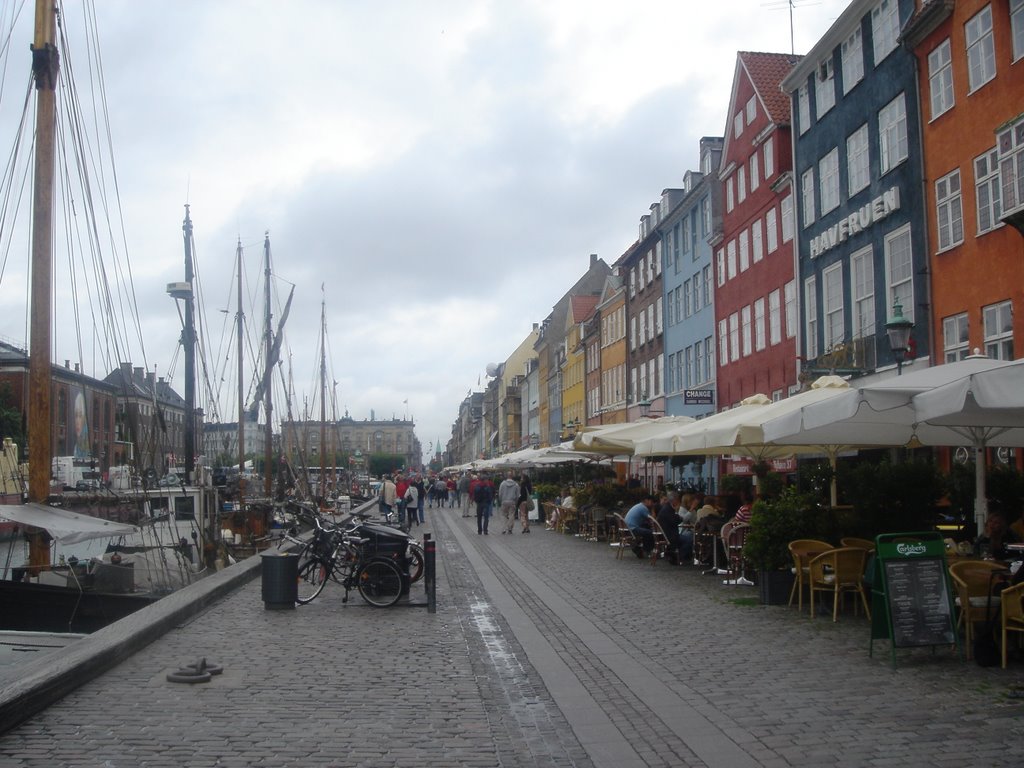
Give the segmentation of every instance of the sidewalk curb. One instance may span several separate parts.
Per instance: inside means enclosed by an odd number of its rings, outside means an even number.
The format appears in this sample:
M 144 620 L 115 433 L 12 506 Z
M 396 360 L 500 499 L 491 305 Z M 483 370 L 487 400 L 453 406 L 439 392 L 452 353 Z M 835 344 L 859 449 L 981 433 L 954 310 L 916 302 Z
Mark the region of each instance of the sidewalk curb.
M 5 733 L 82 685 L 117 665 L 127 657 L 142 649 L 184 621 L 198 614 L 223 597 L 253 579 L 261 572 L 261 557 L 257 554 L 200 580 L 68 646 L 57 656 L 50 654 L 27 664 L 15 667 L 0 677 L 0 734 Z

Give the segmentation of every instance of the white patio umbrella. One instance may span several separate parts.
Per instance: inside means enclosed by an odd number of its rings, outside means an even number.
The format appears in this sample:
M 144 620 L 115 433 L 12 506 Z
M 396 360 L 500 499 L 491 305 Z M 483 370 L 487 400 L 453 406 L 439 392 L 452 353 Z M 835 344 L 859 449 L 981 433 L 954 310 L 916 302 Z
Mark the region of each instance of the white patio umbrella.
M 980 372 L 998 369 L 1011 364 L 978 356 L 961 361 L 933 367 L 852 388 L 824 402 L 808 404 L 796 411 L 765 425 L 764 439 L 775 444 L 800 444 L 851 448 L 912 445 L 994 447 L 1024 445 L 1021 435 L 1005 431 L 997 435 L 989 435 L 985 444 L 979 443 L 979 435 L 921 418 L 913 403 L 915 396 L 954 384 Z M 976 500 L 976 515 L 983 519 L 985 512 L 983 462 L 979 462 L 981 479 Z
M 971 373 L 913 397 L 912 406 L 919 420 L 933 427 L 947 429 L 969 440 L 975 451 L 976 490 L 975 515 L 979 533 L 983 530 L 987 509 L 987 498 L 985 486 L 985 447 L 1013 447 L 1024 446 L 1024 360 L 1018 360 Z
M 577 450 L 594 453 L 601 453 L 609 455 L 633 455 L 636 443 L 672 431 L 685 424 L 693 423 L 694 419 L 690 417 L 672 415 L 653 419 L 645 418 L 632 422 L 588 427 L 576 435 L 573 445 Z
M 678 438 L 684 438 L 689 435 L 699 433 L 717 423 L 729 423 L 754 410 L 758 410 L 771 404 L 771 399 L 762 394 L 755 394 L 744 399 L 736 407 L 668 430 L 635 442 L 634 447 L 634 456 L 668 456 L 680 453 L 676 448 Z

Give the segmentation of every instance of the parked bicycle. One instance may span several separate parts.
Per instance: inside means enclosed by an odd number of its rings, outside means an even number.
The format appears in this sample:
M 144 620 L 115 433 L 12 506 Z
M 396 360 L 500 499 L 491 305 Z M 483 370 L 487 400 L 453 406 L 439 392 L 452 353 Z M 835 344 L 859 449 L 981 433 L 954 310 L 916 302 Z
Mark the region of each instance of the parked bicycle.
M 405 527 L 390 522 L 390 518 L 386 514 L 384 521 L 375 520 L 372 516 L 366 513 L 359 513 L 352 513 L 353 522 L 347 530 L 350 534 L 361 535 L 361 524 L 366 523 L 386 526 L 394 530 L 396 536 L 400 533 L 404 535 L 407 540 L 406 555 L 408 562 L 408 566 L 410 583 L 415 583 L 422 578 L 424 570 L 424 553 L 422 544 L 414 537 L 410 535 Z
M 298 604 L 308 604 L 321 593 L 329 580 L 337 581 L 346 591 L 342 602 L 347 602 L 350 590 L 356 588 L 365 601 L 374 607 L 387 607 L 396 603 L 402 595 L 402 575 L 398 566 L 389 558 L 365 551 L 370 538 L 360 537 L 325 523 L 315 516 L 313 537 L 305 543 L 289 532 L 284 539 L 300 544 L 297 579 L 298 583 L 297 598 Z

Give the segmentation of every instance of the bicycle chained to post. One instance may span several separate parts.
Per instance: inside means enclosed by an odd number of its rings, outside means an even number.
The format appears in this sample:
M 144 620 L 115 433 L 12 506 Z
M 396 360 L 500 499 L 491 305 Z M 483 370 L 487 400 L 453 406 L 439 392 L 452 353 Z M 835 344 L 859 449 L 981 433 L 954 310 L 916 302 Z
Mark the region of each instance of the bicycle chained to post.
M 367 603 L 375 607 L 387 607 L 395 604 L 402 596 L 402 572 L 393 560 L 384 555 L 368 552 L 366 546 L 371 540 L 343 528 L 325 523 L 315 515 L 313 536 L 307 542 L 297 538 L 291 530 L 281 539 L 300 545 L 297 575 L 297 603 L 308 604 L 321 593 L 329 580 L 334 580 L 346 590 L 343 602 L 347 603 L 349 592 L 355 587 Z

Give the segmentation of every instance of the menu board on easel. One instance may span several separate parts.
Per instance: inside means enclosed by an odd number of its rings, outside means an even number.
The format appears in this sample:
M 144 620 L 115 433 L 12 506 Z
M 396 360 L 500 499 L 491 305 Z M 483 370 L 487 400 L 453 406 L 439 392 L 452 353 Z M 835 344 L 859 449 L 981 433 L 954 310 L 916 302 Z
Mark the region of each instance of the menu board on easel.
M 895 649 L 899 647 L 944 646 L 958 646 L 952 595 L 942 534 L 934 532 L 884 534 L 877 537 L 875 575 L 872 593 L 872 622 L 871 639 L 890 639 L 892 658 L 895 665 Z

